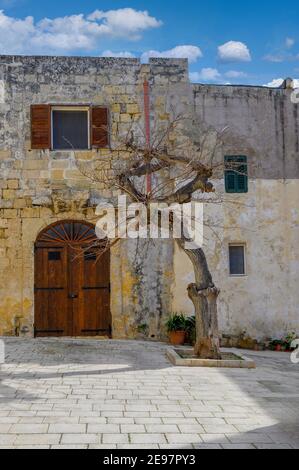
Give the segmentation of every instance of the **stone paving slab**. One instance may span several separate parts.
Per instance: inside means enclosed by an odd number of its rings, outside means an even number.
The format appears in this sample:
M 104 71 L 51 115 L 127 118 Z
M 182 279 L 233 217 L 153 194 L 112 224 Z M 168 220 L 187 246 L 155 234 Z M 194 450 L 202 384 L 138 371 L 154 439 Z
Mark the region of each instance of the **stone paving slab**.
M 6 349 L 6 363 L 0 366 L 0 448 L 41 448 L 140 449 L 144 448 L 157 449 L 247 449 L 299 449 L 299 365 L 293 365 L 287 353 L 245 351 L 245 355 L 257 364 L 257 369 L 219 369 L 174 367 L 166 357 L 167 345 L 160 343 L 106 340 L 50 339 L 36 339 L 4 338 Z

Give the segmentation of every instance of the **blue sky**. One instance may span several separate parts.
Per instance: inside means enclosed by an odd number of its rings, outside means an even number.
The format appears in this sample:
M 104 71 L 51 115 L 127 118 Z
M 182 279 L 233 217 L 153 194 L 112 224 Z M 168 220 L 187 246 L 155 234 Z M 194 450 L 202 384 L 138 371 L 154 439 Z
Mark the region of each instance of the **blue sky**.
M 206 2 L 181 0 L 121 1 L 80 0 L 43 2 L 35 0 L 0 0 L 0 54 L 18 53 L 26 54 L 91 55 L 95 56 L 119 54 L 140 57 L 145 62 L 149 56 L 189 57 L 192 81 L 214 83 L 267 84 L 286 77 L 299 78 L 299 2 L 280 3 L 278 9 L 273 2 L 251 0 L 251 2 L 223 1 Z

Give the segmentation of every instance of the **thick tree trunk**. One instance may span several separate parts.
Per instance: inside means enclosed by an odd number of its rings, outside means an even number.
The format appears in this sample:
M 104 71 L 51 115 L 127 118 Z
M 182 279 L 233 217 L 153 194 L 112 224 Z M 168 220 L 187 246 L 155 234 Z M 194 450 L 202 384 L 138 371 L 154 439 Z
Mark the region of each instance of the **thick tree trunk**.
M 194 305 L 196 320 L 196 337 L 195 354 L 203 359 L 221 359 L 217 311 L 217 299 L 220 292 L 216 287 L 213 282 L 211 274 L 209 270 L 205 255 L 202 249 L 189 250 L 185 248 L 185 240 L 177 240 L 179 247 L 183 249 L 190 259 L 193 265 L 196 283 L 188 285 L 188 294 Z
M 217 313 L 217 298 L 219 294 L 219 290 L 215 287 L 198 290 L 197 284 L 192 284 L 188 286 L 188 294 L 194 305 L 196 318 L 196 335 L 195 354 L 201 358 L 206 359 L 221 359 L 219 339 Z

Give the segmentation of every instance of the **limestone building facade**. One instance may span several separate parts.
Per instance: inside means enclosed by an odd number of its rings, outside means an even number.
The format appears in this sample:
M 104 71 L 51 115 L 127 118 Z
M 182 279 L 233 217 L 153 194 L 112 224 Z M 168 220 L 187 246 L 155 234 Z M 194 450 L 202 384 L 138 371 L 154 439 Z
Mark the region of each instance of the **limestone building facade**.
M 187 296 L 186 287 L 193 279 L 192 269 L 185 255 L 177 250 L 170 240 L 149 247 L 142 257 L 137 254 L 133 243 L 125 240 L 112 247 L 105 264 L 90 280 L 84 264 L 87 260 L 81 260 L 80 274 L 69 274 L 66 246 L 72 241 L 82 244 L 96 218 L 95 209 L 100 200 L 116 196 L 84 176 L 78 169 L 78 161 L 87 162 L 105 155 L 111 142 L 101 140 L 100 123 L 107 122 L 112 134 L 127 127 L 133 119 L 142 122 L 144 114 L 142 94 L 144 79 L 150 83 L 151 114 L 163 119 L 165 100 L 169 98 L 179 111 L 192 110 L 199 120 L 218 129 L 229 126 L 229 138 L 222 149 L 222 158 L 240 158 L 248 173 L 245 182 L 237 182 L 225 174 L 214 182 L 218 192 L 226 196 L 222 204 L 207 208 L 210 217 L 217 222 L 217 236 L 208 235 L 205 247 L 210 267 L 221 293 L 219 300 L 219 320 L 222 333 L 238 336 L 244 331 L 253 338 L 278 337 L 296 329 L 299 334 L 299 181 L 299 105 L 291 101 L 292 90 L 288 87 L 273 89 L 260 87 L 201 85 L 189 83 L 188 64 L 185 60 L 151 59 L 149 64 L 142 64 L 136 59 L 73 57 L 42 57 L 0 56 L 0 69 L 0 335 L 80 336 L 110 334 L 115 338 L 134 338 L 145 332 L 150 339 L 161 339 L 165 333 L 165 319 L 169 313 L 176 311 L 192 314 L 192 305 Z M 67 130 L 71 124 L 76 131 L 72 147 L 62 138 L 61 128 Z M 93 320 L 93 309 L 105 312 L 105 319 Z M 43 315 L 54 317 L 44 324 Z M 86 317 L 82 322 L 78 319 L 79 311 Z

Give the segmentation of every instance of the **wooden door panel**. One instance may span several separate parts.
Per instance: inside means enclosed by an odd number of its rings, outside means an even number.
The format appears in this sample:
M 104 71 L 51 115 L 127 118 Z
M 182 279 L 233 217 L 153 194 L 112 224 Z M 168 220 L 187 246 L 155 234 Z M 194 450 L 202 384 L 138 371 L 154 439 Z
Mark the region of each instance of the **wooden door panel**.
M 111 326 L 110 301 L 110 271 L 109 267 L 110 257 L 107 253 L 97 261 L 96 257 L 89 251 L 86 252 L 83 248 L 80 258 L 75 258 L 71 269 L 72 273 L 74 290 L 79 297 L 73 301 L 73 314 L 74 336 L 97 336 L 110 334 Z
M 67 292 L 67 275 L 66 271 L 67 263 L 67 250 L 63 247 L 48 248 L 42 247 L 37 247 L 35 253 L 35 332 L 36 336 L 61 336 L 68 335 L 68 320 L 69 310 Z
M 35 328 L 35 332 L 36 336 L 68 336 L 67 320 L 66 316 L 67 310 L 67 302 L 66 295 L 64 290 L 60 291 L 56 290 L 57 291 L 37 291 L 35 295 L 35 301 L 37 305 L 36 311 Z
M 108 251 L 97 261 L 95 251 L 85 249 L 95 241 L 94 226 L 76 221 L 64 221 L 52 225 L 42 232 L 37 241 L 35 252 L 35 336 L 94 336 L 110 334 L 111 328 L 110 297 L 110 255 Z

